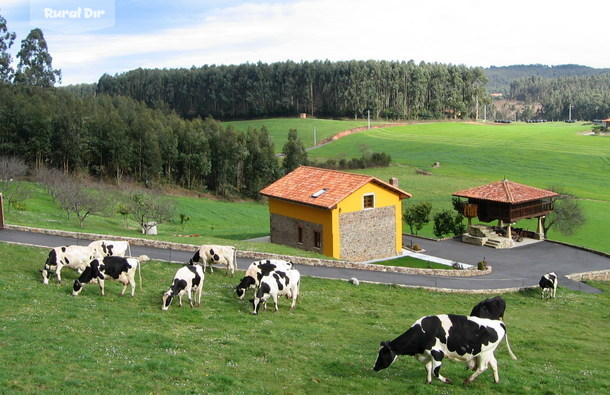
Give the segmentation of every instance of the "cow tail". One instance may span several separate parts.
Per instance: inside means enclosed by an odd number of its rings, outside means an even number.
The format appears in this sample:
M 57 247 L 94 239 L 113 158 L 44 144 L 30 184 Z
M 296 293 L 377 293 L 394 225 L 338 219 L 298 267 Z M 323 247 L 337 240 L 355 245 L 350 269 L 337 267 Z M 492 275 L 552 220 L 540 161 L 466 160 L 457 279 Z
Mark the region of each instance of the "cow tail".
M 505 335 L 505 339 L 507 347 L 509 354 L 513 360 L 517 360 L 517 358 L 513 352 L 512 351 L 510 347 L 508 339 L 508 335 L 506 331 Z

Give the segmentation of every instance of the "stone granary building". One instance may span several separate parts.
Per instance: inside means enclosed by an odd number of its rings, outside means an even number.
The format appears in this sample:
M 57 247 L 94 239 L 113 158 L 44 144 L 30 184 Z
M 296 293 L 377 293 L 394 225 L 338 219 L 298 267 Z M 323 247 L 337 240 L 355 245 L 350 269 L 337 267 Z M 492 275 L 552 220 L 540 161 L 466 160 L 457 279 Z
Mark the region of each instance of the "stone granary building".
M 376 258 L 398 256 L 402 251 L 402 199 L 412 197 L 409 193 L 399 189 L 397 179 L 393 179 L 388 183 L 372 176 L 306 166 L 302 166 L 260 191 L 261 195 L 267 196 L 269 201 L 271 242 L 317 252 L 339 259 L 358 261 L 363 261 Z
M 538 223 L 536 232 L 528 232 L 526 236 L 541 240 L 544 239 L 542 223 L 543 218 L 553 210 L 553 201 L 559 195 L 554 192 L 505 180 L 473 188 L 456 192 L 451 195 L 468 199 L 461 207 L 462 214 L 468 218 L 468 233 L 463 236 L 463 241 L 475 244 L 486 245 L 498 248 L 506 248 L 514 245 L 512 227 L 518 220 L 536 218 Z M 500 236 L 492 227 L 483 225 L 471 226 L 471 220 L 476 217 L 481 222 L 487 223 L 498 220 L 497 229 L 501 230 Z

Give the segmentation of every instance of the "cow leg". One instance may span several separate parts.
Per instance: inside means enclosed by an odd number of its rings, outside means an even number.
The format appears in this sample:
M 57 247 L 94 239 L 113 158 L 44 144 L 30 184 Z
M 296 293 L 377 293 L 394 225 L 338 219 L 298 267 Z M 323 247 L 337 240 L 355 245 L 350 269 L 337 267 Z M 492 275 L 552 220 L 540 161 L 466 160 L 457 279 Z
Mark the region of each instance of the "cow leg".
M 200 306 L 201 301 L 202 289 L 201 283 L 197 288 L 197 305 Z
M 277 294 L 274 294 L 273 296 L 273 300 L 276 313 L 279 310 L 278 305 L 278 298 Z
M 192 290 L 190 287 L 187 291 L 187 294 L 189 302 L 190 307 L 192 308 L 194 307 L 194 303 L 192 297 Z
M 477 368 L 475 372 L 467 379 L 464 382 L 464 384 L 469 384 L 473 382 L 478 376 L 486 370 L 487 370 L 487 366 L 490 361 L 490 358 L 479 355 L 477 362 Z M 494 378 L 495 380 L 495 376 L 494 374 Z
M 432 358 L 431 359 L 432 369 L 435 377 L 444 383 L 448 384 L 452 384 L 452 381 L 450 379 L 446 378 L 440 374 L 440 369 L 442 365 L 442 360 L 444 356 L 443 352 L 439 350 L 432 350 L 430 353 Z
M 493 353 L 489 361 L 489 366 L 491 367 L 494 377 L 494 382 L 497 383 L 499 382 L 499 378 L 497 362 Z
M 99 279 L 98 284 L 101 290 L 101 295 L 104 296 L 105 296 L 104 285 L 104 281 L 103 279 Z
M 298 296 L 297 292 L 293 293 L 292 298 L 292 303 L 290 309 L 290 310 L 294 310 Z
M 135 280 L 130 278 L 129 281 L 129 283 L 131 287 L 131 296 L 134 297 L 135 295 L 135 291 L 136 285 Z
M 179 303 L 179 307 L 182 307 L 182 298 L 183 292 L 180 292 L 178 295 Z
M 432 360 L 429 355 L 419 354 L 418 354 L 414 356 L 420 363 L 424 364 L 425 368 L 426 368 L 427 374 L 426 382 L 429 384 L 432 382 Z
M 56 270 L 56 275 L 57 281 L 60 285 L 61 283 L 61 270 L 63 266 L 58 264 Z

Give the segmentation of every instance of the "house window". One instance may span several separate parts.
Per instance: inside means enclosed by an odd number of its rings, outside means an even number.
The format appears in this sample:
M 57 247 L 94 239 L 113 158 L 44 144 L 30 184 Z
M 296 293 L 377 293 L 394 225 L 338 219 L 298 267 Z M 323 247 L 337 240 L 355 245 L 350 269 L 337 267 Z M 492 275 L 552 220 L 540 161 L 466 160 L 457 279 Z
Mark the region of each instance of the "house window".
M 316 231 L 314 231 L 314 247 L 317 248 L 321 248 L 321 233 Z
M 303 229 L 302 227 L 298 227 L 298 243 L 301 244 L 303 243 Z
M 375 204 L 375 201 L 374 194 L 368 194 L 363 196 L 363 209 L 374 208 Z

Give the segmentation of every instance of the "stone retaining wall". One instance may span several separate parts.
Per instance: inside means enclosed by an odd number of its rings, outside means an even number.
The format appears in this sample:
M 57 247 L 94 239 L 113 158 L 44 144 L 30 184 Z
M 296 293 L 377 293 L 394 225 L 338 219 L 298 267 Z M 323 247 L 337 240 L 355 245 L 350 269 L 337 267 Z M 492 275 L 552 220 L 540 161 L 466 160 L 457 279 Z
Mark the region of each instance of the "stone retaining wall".
M 312 266 L 323 266 L 364 270 L 386 272 L 401 273 L 417 275 L 425 275 L 459 277 L 466 277 L 486 275 L 491 273 L 492 269 L 490 265 L 486 270 L 468 269 L 459 270 L 447 269 L 422 269 L 406 267 L 377 265 L 375 264 L 344 261 L 282 255 L 263 252 L 247 251 L 238 250 L 237 255 L 241 258 L 250 258 L 254 260 L 265 259 L 281 259 L 293 261 L 293 263 Z M 87 240 L 96 240 L 100 239 L 113 240 L 124 240 L 133 245 L 153 247 L 183 251 L 191 251 L 194 253 L 198 246 L 190 244 L 185 244 L 155 240 L 77 232 L 72 232 L 57 230 L 27 227 L 7 224 L 6 229 L 35 232 L 36 233 L 72 237 Z
M 595 271 L 579 273 L 571 274 L 565 276 L 572 280 L 579 282 L 584 280 L 603 281 L 610 281 L 610 270 L 601 270 L 599 271 Z

